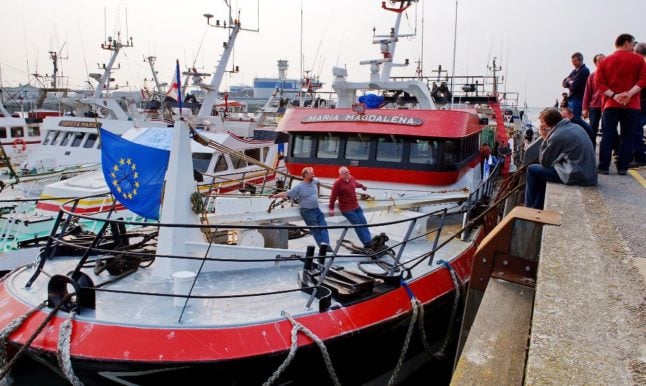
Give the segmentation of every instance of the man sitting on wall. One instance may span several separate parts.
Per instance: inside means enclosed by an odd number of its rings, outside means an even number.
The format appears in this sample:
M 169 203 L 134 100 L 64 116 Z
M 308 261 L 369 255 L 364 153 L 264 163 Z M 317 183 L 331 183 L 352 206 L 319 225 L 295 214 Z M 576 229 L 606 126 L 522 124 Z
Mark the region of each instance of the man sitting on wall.
M 527 176 L 525 198 L 525 206 L 537 209 L 543 209 L 545 197 L 546 182 L 562 183 L 568 185 L 588 186 L 597 184 L 597 177 L 595 155 L 592 144 L 585 130 L 563 118 L 557 109 L 550 108 L 543 111 L 539 116 L 540 124 L 539 132 L 543 140 L 540 151 L 539 164 L 530 165 L 527 170 Z

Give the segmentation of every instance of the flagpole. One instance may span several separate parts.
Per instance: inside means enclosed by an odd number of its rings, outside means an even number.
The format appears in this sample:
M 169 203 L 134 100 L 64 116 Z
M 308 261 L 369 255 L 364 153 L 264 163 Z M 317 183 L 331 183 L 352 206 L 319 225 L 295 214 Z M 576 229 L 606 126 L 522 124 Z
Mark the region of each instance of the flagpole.
M 182 116 L 182 97 L 181 76 L 180 69 L 179 60 L 176 60 L 176 72 L 177 92 L 177 99 L 179 110 L 180 120 Z

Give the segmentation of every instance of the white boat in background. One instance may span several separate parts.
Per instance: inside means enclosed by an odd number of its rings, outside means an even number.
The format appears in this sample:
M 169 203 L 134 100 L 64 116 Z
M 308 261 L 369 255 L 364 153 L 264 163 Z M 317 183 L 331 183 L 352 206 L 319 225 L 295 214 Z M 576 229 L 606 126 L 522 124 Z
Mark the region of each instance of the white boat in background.
M 57 165 L 83 165 L 84 172 L 75 176 L 68 174 L 61 180 L 62 172 L 39 180 L 42 186 L 29 185 L 28 191 L 12 195 L 14 199 L 33 198 L 36 204 L 23 203 L 13 206 L 0 215 L 0 251 L 16 249 L 48 234 L 62 203 L 74 197 L 86 197 L 76 204 L 75 211 L 84 214 L 104 213 L 112 207 L 113 197 L 95 198 L 109 191 L 99 170 L 100 152 L 98 129 L 102 128 L 126 138 L 144 143 L 152 141 L 168 148 L 173 129 L 164 118 L 165 107 L 161 106 L 158 114 L 150 111 L 132 118 L 118 101 L 103 97 L 99 90 L 103 87 L 97 87 L 94 96 L 65 103 L 77 106 L 76 114 L 101 112 L 101 116 L 86 117 L 72 116 L 46 118 L 43 127 L 44 134 L 40 159 L 30 159 L 28 166 L 43 169 Z M 221 109 L 229 109 L 229 101 L 220 99 L 218 91 L 238 34 L 241 30 L 240 22 L 234 21 L 224 27 L 229 34 L 209 85 L 204 86 L 204 99 L 199 106 L 199 112 L 195 114 L 188 108 L 172 107 L 172 116 L 181 117 L 200 134 L 205 141 L 203 145 L 196 143 L 192 145 L 193 171 L 201 178 L 199 192 L 224 193 L 239 190 L 259 193 L 273 182 L 284 166 L 283 159 L 286 145 L 277 143 L 274 125 L 269 124 L 264 110 L 252 115 L 236 111 L 236 104 L 225 114 Z M 102 48 L 112 51 L 112 56 L 99 83 L 107 88 L 107 80 L 120 49 L 131 46 L 110 39 Z M 115 215 L 133 219 L 134 214 L 117 205 Z
M 12 115 L 0 101 L 0 142 L 1 146 L 0 157 L 1 166 L 5 170 L 5 174 L 10 175 L 12 171 L 8 167 L 16 167 L 26 160 L 31 154 L 35 154 L 40 146 L 41 138 L 40 124 L 35 120 L 31 120 L 27 118 Z M 21 172 L 13 170 L 14 174 Z

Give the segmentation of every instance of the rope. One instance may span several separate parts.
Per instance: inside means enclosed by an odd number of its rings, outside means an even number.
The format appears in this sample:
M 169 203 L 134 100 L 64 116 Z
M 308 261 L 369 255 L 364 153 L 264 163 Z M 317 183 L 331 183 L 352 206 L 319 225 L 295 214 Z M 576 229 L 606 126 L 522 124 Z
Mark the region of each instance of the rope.
M 6 341 L 10 335 L 28 319 L 32 314 L 41 309 L 45 306 L 45 301 L 35 308 L 28 311 L 24 314 L 14 320 L 5 327 L 0 333 L 0 365 L 2 368 L 2 374 L 1 379 L 4 375 L 4 370 L 7 364 Z
M 300 330 L 303 333 L 315 342 L 319 348 L 321 352 L 329 374 L 332 381 L 335 386 L 339 386 L 341 385 L 334 369 L 331 359 L 323 342 L 307 328 L 295 320 L 293 318 L 289 313 L 283 311 L 281 314 L 287 318 L 292 323 L 293 327 L 291 334 L 291 344 L 290 351 L 287 357 L 283 362 L 267 381 L 263 383 L 263 386 L 270 386 L 276 381 L 289 365 L 295 356 L 298 347 L 297 342 L 297 335 Z
M 71 347 L 72 321 L 77 312 L 73 311 L 69 313 L 69 317 L 61 324 L 59 332 L 57 351 L 57 357 L 60 368 L 68 381 L 74 386 L 83 386 L 83 384 L 75 375 L 72 368 L 70 348 Z
M 8 363 L 1 368 L 0 373 L 0 379 L 3 379 L 11 368 L 17 361 L 24 352 L 31 344 L 35 340 L 38 335 L 47 325 L 54 317 L 59 310 L 64 306 L 71 297 L 76 294 L 67 294 L 62 300 L 56 307 L 52 309 L 48 315 L 35 330 L 32 335 L 25 343 L 16 353 Z M 40 309 L 46 305 L 46 302 L 44 302 L 36 308 Z M 36 310 L 32 310 L 31 313 Z
M 456 316 L 461 295 L 461 284 L 454 268 L 450 265 L 448 261 L 441 261 L 445 268 L 449 271 L 455 290 L 455 295 L 451 312 L 449 320 L 449 324 L 447 332 L 443 343 L 441 347 L 433 356 L 439 359 L 444 357 L 452 334 L 455 323 L 454 322 Z M 426 351 L 430 353 L 429 349 Z
M 408 329 L 401 352 L 396 365 L 390 378 L 387 384 L 389 386 L 394 385 L 399 372 L 403 364 L 404 359 L 408 350 L 413 330 L 418 318 L 419 311 L 421 304 L 416 298 L 406 283 L 402 279 L 401 284 L 406 290 L 411 300 L 412 311 L 412 315 L 409 324 Z

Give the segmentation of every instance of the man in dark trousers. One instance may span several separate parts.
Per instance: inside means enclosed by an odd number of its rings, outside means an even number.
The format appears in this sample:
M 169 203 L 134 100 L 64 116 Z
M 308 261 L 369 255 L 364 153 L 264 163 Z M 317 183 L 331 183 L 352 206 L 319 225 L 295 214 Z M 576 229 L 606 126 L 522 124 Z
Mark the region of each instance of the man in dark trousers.
M 365 191 L 367 187 L 354 179 L 351 175 L 347 167 L 343 166 L 339 168 L 339 178 L 334 182 L 329 201 L 329 212 L 330 216 L 334 216 L 335 204 L 338 199 L 339 204 L 339 208 L 343 216 L 353 225 L 366 225 L 367 221 L 361 207 L 358 203 L 356 189 L 361 188 Z M 371 235 L 368 227 L 358 227 L 354 228 L 357 235 L 365 248 L 371 248 Z
M 625 176 L 633 155 L 633 145 L 635 141 L 635 136 L 638 131 L 640 108 L 640 90 L 646 86 L 646 63 L 641 56 L 632 51 L 636 43 L 634 37 L 629 34 L 621 34 L 616 38 L 615 43 L 616 51 L 600 62 L 595 75 L 595 87 L 604 95 L 602 110 L 602 136 L 600 144 L 598 170 L 600 174 L 608 174 L 611 161 L 612 149 L 617 137 L 617 127 L 621 125 L 619 156 L 617 162 L 617 173 Z
M 574 69 L 562 82 L 562 87 L 569 89 L 568 106 L 573 112 L 575 118 L 581 118 L 582 110 L 582 104 L 587 80 L 590 74 L 589 70 L 583 62 L 583 55 L 579 52 L 575 52 L 571 57 L 571 61 Z
M 543 139 L 539 156 L 539 164 L 533 164 L 528 167 L 526 177 L 525 206 L 536 209 L 543 209 L 545 197 L 546 183 L 549 182 L 583 186 L 596 185 L 597 181 L 596 165 L 594 150 L 587 134 L 582 128 L 563 118 L 557 109 L 551 108 L 543 111 L 539 116 L 540 124 L 539 133 Z

